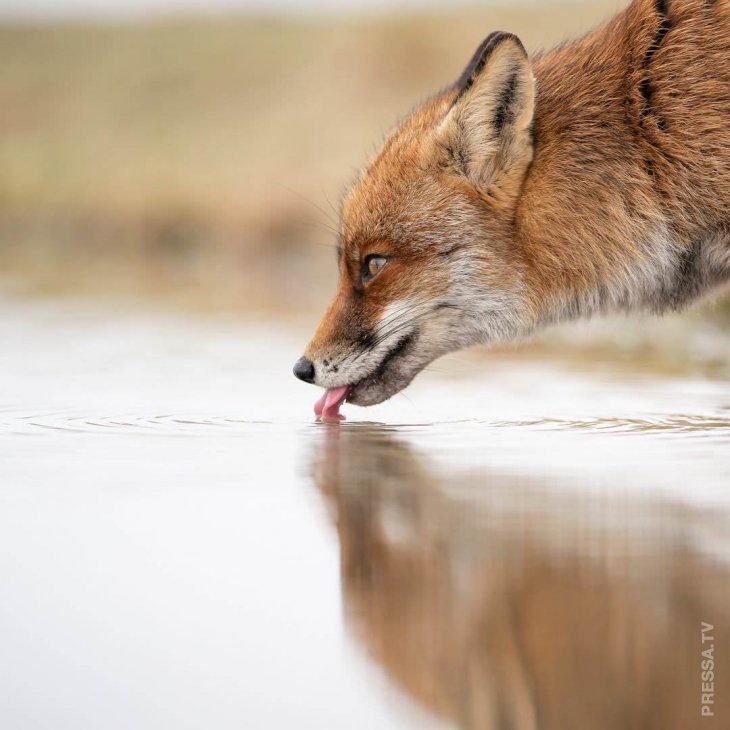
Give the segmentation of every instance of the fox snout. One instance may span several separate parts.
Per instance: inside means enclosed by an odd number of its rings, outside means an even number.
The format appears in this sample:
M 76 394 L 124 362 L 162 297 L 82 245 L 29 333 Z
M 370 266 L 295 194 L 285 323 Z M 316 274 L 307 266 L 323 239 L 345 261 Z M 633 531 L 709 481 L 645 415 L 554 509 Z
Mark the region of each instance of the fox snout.
M 361 405 L 372 405 L 385 400 L 406 386 L 425 363 L 422 336 L 428 329 L 427 312 L 434 308 L 429 302 L 425 309 L 420 295 L 404 296 L 403 284 L 410 269 L 410 262 L 383 255 L 378 265 L 363 269 L 363 264 L 349 265 L 343 252 L 338 290 L 303 355 L 294 366 L 294 375 L 300 379 L 331 391 L 341 391 L 349 402 Z M 354 264 L 354 256 L 350 258 L 349 264 Z
M 386 334 L 377 324 L 382 319 L 372 301 L 367 301 L 358 289 L 358 282 L 351 282 L 345 271 L 338 291 L 304 353 L 294 366 L 294 374 L 299 379 L 326 389 L 347 388 L 350 401 L 364 392 L 366 383 L 374 385 L 376 380 L 382 379 L 387 361 L 393 357 L 380 345 L 387 344 L 382 337 Z
M 326 389 L 327 393 L 338 392 L 340 399 L 362 406 L 374 405 L 386 400 L 405 388 L 421 370 L 438 357 L 460 346 L 469 339 L 467 331 L 471 324 L 451 292 L 430 282 L 428 276 L 418 277 L 419 268 L 407 260 L 394 265 L 387 280 L 384 273 L 377 292 L 373 287 L 368 296 L 358 293 L 357 284 L 350 283 L 347 275 L 338 295 L 328 309 L 312 340 L 294 367 L 294 373 L 299 379 Z M 407 277 L 421 286 L 404 296 L 402 286 Z M 442 271 L 436 280 L 445 278 Z

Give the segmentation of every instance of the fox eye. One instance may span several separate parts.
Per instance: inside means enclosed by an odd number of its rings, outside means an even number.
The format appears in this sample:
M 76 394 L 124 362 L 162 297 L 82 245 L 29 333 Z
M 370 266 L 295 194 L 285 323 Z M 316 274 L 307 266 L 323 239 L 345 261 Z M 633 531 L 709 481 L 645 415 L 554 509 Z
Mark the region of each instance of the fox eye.
M 364 260 L 361 269 L 361 278 L 363 282 L 368 282 L 377 276 L 382 270 L 388 262 L 389 258 L 376 254 L 370 254 Z

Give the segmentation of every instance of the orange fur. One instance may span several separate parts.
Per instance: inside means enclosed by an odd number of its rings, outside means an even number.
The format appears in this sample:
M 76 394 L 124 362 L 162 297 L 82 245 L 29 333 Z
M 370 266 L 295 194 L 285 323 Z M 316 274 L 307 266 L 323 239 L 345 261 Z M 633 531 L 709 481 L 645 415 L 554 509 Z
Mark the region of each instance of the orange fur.
M 661 312 L 685 306 L 730 279 L 729 222 L 730 189 L 730 0 L 635 0 L 625 11 L 591 34 L 529 61 L 519 39 L 503 32 L 488 36 L 456 84 L 420 106 L 398 127 L 343 200 L 339 291 L 306 352 L 316 371 L 315 383 L 325 387 L 352 386 L 349 399 L 364 406 L 382 401 L 407 385 L 426 364 L 447 352 L 474 344 L 521 338 L 550 322 L 616 310 Z M 362 264 L 371 253 L 387 257 L 388 263 L 373 281 L 362 281 Z

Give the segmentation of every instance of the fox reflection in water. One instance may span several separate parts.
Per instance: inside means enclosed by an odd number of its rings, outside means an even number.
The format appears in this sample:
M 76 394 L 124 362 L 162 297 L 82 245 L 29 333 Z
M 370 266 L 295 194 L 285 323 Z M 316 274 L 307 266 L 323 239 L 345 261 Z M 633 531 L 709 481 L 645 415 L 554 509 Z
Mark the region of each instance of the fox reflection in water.
M 697 543 L 725 532 L 717 520 L 685 506 L 594 491 L 581 497 L 550 483 L 482 471 L 441 470 L 399 438 L 375 426 L 324 427 L 318 434 L 312 465 L 316 484 L 329 506 L 340 544 L 343 601 L 349 628 L 395 684 L 431 712 L 457 727 L 532 730 L 683 730 L 729 726 L 730 671 L 715 671 L 713 717 L 701 717 L 702 621 L 714 624 L 715 665 L 724 652 L 730 660 L 729 604 L 730 577 L 723 561 L 700 552 Z

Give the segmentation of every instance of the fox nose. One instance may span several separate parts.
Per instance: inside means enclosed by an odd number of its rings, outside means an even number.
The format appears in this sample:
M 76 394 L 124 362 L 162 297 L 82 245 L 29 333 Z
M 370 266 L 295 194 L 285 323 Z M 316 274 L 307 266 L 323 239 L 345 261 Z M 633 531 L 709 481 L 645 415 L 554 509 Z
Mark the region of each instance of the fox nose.
M 294 375 L 301 380 L 308 383 L 314 383 L 315 369 L 313 363 L 305 357 L 301 357 L 295 364 L 293 370 Z

